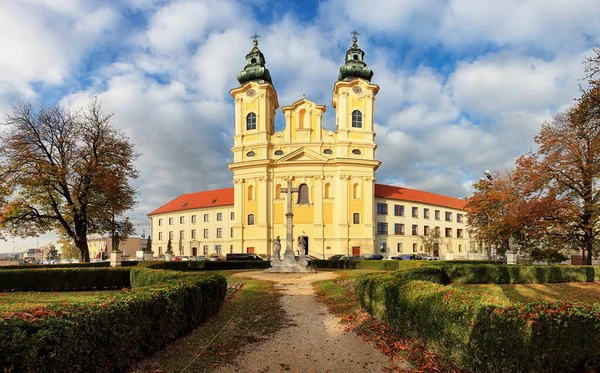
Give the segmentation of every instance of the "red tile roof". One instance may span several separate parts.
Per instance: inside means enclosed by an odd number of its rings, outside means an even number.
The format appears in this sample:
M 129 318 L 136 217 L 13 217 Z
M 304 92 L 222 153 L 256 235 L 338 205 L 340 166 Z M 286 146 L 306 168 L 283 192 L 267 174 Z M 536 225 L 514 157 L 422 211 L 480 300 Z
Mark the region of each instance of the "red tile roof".
M 233 205 L 234 203 L 234 188 L 223 188 L 225 189 L 220 189 L 197 192 L 182 195 L 153 211 L 147 215 L 153 215 L 177 211 L 182 211 L 207 207 L 213 207 Z
M 417 202 L 439 206 L 465 210 L 466 201 L 461 199 L 441 195 L 423 191 L 394 186 L 375 184 L 375 197 L 386 198 L 413 202 Z
M 210 207 L 234 205 L 234 188 L 225 188 L 223 189 L 211 190 L 185 194 L 178 197 L 148 214 L 149 216 L 164 213 Z M 400 187 L 379 184 L 375 184 L 375 197 L 415 202 L 464 210 L 465 209 L 466 201 L 459 199 L 423 191 Z

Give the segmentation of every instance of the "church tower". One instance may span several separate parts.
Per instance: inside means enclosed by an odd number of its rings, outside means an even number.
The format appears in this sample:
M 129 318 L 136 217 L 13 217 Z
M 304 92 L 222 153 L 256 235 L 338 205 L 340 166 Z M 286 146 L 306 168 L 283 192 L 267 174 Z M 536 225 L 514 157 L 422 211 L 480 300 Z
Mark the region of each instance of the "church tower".
M 276 91 L 273 86 L 269 70 L 265 67 L 266 59 L 258 47 L 258 41 L 259 35 L 254 34 L 253 47 L 246 56 L 246 67 L 236 76 L 240 86 L 229 91 L 234 99 L 235 111 L 235 127 L 233 153 L 233 161 L 228 167 L 233 171 L 234 193 L 234 203 L 235 207 L 233 216 L 232 239 L 235 252 L 266 252 L 266 247 L 261 247 L 268 236 L 268 222 L 270 215 L 265 202 L 271 198 L 267 180 L 267 170 L 269 162 L 270 143 L 274 130 L 275 113 L 279 105 Z
M 334 84 L 332 105 L 335 110 L 336 118 L 337 150 L 340 158 L 346 158 L 349 165 L 340 172 L 340 178 L 336 190 L 337 195 L 347 196 L 349 203 L 336 206 L 336 234 L 342 243 L 342 251 L 352 255 L 377 252 L 374 246 L 374 195 L 375 173 L 380 164 L 375 158 L 376 148 L 374 126 L 374 101 L 380 87 L 370 82 L 374 72 L 364 62 L 364 52 L 357 44 L 357 32 L 353 31 L 352 46 L 346 51 L 345 64 L 340 67 L 338 81 Z

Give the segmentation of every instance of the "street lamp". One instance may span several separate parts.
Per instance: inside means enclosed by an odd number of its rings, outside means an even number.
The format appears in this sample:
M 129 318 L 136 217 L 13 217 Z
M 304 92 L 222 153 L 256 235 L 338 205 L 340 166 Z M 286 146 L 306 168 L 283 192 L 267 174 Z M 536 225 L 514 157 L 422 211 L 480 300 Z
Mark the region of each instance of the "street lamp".
M 490 182 L 493 181 L 493 177 L 490 171 L 489 170 L 485 170 L 484 173 L 486 177 Z

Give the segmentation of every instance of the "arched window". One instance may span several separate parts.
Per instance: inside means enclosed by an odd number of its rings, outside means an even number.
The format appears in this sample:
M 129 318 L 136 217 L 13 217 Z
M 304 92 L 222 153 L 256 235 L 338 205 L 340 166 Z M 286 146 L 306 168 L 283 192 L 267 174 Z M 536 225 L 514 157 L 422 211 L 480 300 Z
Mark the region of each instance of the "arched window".
M 254 186 L 249 184 L 248 189 L 247 197 L 249 201 L 254 200 Z
M 356 199 L 360 199 L 360 187 L 358 183 L 355 183 L 353 186 L 353 198 Z
M 308 205 L 309 203 L 309 199 L 308 186 L 305 184 L 301 184 L 298 189 L 298 197 L 297 204 L 302 205 Z
M 254 130 L 256 129 L 256 125 L 257 119 L 256 114 L 252 112 L 251 112 L 247 115 L 246 120 L 246 126 L 247 130 Z
M 331 185 L 330 183 L 326 183 L 324 189 L 324 198 L 331 198 Z
M 277 184 L 275 188 L 275 197 L 276 199 L 280 199 L 281 197 L 281 185 L 279 184 Z
M 358 110 L 354 110 L 352 113 L 352 127 L 355 128 L 362 128 L 362 113 Z
M 360 213 L 353 213 L 353 224 L 360 224 Z
M 247 225 L 254 225 L 255 221 L 255 217 L 254 214 L 249 214 L 248 216 Z

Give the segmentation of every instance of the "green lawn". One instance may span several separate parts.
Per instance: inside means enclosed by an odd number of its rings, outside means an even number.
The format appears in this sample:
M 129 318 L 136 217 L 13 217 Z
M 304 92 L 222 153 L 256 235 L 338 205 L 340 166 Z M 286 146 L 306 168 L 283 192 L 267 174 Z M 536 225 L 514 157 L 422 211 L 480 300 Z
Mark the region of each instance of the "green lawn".
M 582 283 L 534 284 L 515 284 L 455 285 L 451 285 L 457 288 L 486 294 L 501 302 L 509 301 L 522 303 L 539 301 L 552 302 L 576 302 L 591 303 L 600 302 L 600 283 L 596 282 L 580 282 Z
M 122 290 L 109 290 L 107 291 L 64 292 L 4 292 L 0 293 L 0 312 L 20 312 L 35 308 L 42 307 L 54 304 L 71 304 L 84 303 L 92 301 L 96 301 L 108 298 Z

